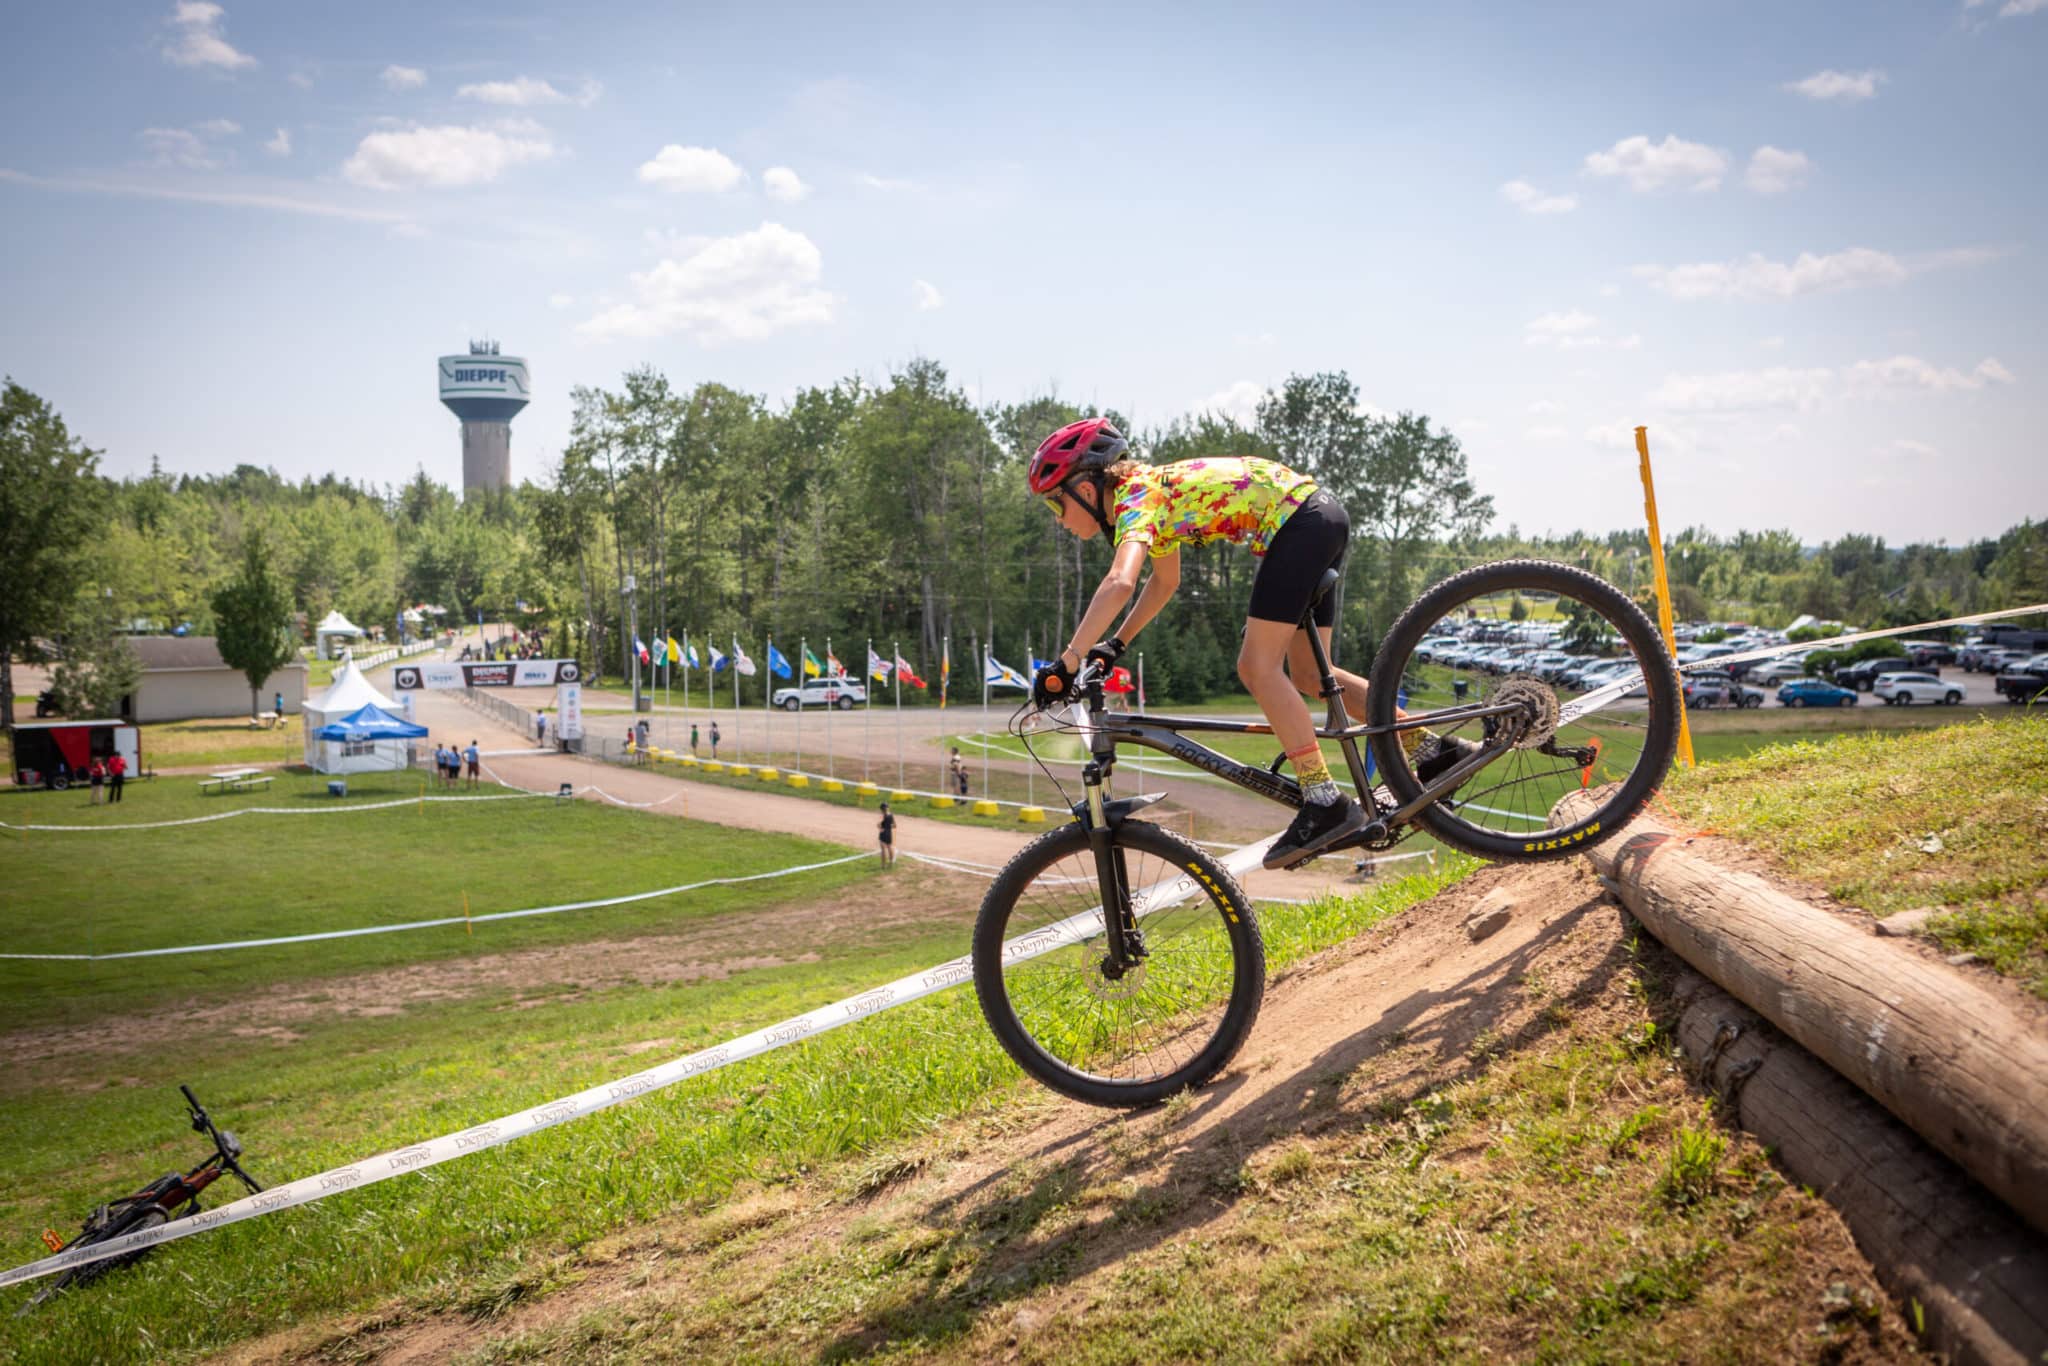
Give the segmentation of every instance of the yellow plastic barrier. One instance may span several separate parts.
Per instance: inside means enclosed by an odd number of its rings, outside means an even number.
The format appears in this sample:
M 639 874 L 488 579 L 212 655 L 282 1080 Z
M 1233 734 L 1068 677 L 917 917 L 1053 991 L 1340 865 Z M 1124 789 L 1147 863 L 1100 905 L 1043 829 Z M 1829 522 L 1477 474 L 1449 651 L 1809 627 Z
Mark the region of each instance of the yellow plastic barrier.
M 894 804 L 909 803 L 915 801 L 915 794 L 909 791 L 897 790 L 890 793 L 889 800 Z
M 704 760 L 700 766 L 702 771 L 709 773 L 722 773 L 726 771 L 726 766 L 722 761 Z
M 942 794 L 930 798 L 930 805 L 938 809 L 952 808 L 957 804 L 954 797 Z
M 678 763 L 684 767 L 689 768 L 696 768 L 700 767 L 700 761 L 693 756 L 678 756 Z
M 871 782 L 863 782 L 856 785 L 856 794 L 862 797 L 874 797 L 879 795 L 879 788 Z
M 807 775 L 800 773 L 791 773 L 787 779 L 788 785 L 794 788 L 805 788 L 810 786 L 810 779 Z
M 822 791 L 835 793 L 844 791 L 844 782 L 829 778 L 821 781 L 820 786 Z
M 779 780 L 780 774 L 778 770 L 772 767 L 760 767 L 755 770 L 756 777 L 765 782 L 774 782 Z
M 1044 823 L 1046 819 L 1044 808 L 1033 806 L 1026 806 L 1019 809 L 1019 820 L 1024 823 Z
M 989 800 L 976 800 L 972 805 L 971 810 L 973 814 L 983 816 L 995 816 L 1000 814 L 1000 808 L 996 802 Z

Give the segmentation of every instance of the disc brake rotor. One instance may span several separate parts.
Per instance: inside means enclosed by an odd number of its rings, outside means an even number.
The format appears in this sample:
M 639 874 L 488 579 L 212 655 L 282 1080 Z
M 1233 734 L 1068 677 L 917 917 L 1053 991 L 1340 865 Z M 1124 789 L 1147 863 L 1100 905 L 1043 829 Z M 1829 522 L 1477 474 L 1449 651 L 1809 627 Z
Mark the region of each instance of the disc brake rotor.
M 1089 973 L 1085 979 L 1089 990 L 1097 999 L 1109 1001 L 1130 999 L 1135 996 L 1142 986 L 1146 971 L 1146 963 L 1140 962 L 1129 967 L 1120 978 L 1110 979 L 1098 971 Z
M 1556 734 L 1559 718 L 1559 703 L 1554 690 L 1540 679 L 1525 675 L 1511 675 L 1502 680 L 1488 700 L 1493 704 L 1518 703 L 1524 706 L 1529 717 L 1527 725 L 1515 743 L 1517 749 L 1535 749 L 1548 741 Z

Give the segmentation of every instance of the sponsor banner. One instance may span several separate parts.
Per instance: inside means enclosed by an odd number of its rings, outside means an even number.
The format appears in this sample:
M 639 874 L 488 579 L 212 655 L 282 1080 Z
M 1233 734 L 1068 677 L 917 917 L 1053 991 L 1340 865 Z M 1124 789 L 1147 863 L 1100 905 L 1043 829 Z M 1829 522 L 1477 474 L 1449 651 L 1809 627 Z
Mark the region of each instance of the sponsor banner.
M 971 977 L 971 959 L 963 956 L 802 1015 L 614 1081 L 486 1123 L 281 1185 L 187 1219 L 62 1252 L 0 1273 L 0 1288 L 281 1210 L 313 1203 L 339 1191 L 355 1189 L 509 1143 L 571 1119 L 577 1118 L 957 986 Z M 1005 944 L 1002 957 L 1013 963 L 1095 937 L 1101 925 L 1099 908 L 1092 908 Z M 1151 885 L 1133 896 L 1133 909 L 1141 917 L 1189 896 L 1197 884 L 1183 874 Z M 1238 877 L 1258 866 L 1277 835 L 1236 850 L 1221 861 Z
M 520 661 L 437 662 L 399 665 L 393 669 L 392 686 L 396 692 L 474 688 L 559 686 L 580 681 L 580 668 L 575 660 L 524 660 Z
M 583 736 L 583 724 L 580 703 L 580 682 L 566 681 L 556 685 L 556 739 L 569 741 L 580 740 Z

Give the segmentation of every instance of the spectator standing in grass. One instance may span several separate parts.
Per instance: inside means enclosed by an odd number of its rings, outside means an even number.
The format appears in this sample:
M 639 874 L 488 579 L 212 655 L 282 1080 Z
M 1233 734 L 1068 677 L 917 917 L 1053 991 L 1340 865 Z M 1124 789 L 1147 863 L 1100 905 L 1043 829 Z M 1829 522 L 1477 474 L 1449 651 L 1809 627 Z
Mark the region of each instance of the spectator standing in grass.
M 969 775 L 960 750 L 957 746 L 952 746 L 948 763 L 948 777 L 958 796 L 963 798 L 968 795 Z
M 126 759 L 117 753 L 108 760 L 109 785 L 108 790 L 108 800 L 109 804 L 121 802 L 126 768 Z
M 467 769 L 468 786 L 473 789 L 480 785 L 480 752 L 477 741 L 473 738 L 464 753 Z
M 95 805 L 101 804 L 104 794 L 103 790 L 106 777 L 106 771 L 103 762 L 97 759 L 92 759 L 89 769 L 89 779 L 91 790 L 91 803 Z
M 284 713 L 284 704 L 281 691 L 274 692 L 274 712 L 281 718 Z
M 881 862 L 885 867 L 892 865 L 894 860 L 893 837 L 895 825 L 895 818 L 888 803 L 884 801 L 879 805 L 880 819 L 878 827 L 878 850 Z
M 715 719 L 710 722 L 708 736 L 712 760 L 716 761 L 718 757 L 718 748 L 721 736 L 718 724 Z

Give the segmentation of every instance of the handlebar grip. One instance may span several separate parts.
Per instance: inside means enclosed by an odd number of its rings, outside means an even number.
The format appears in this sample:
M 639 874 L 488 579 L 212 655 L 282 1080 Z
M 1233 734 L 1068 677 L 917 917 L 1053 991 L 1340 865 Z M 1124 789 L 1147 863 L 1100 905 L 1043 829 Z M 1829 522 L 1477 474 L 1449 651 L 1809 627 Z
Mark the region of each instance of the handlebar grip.
M 193 1109 L 204 1111 L 202 1107 L 188 1084 L 180 1084 L 179 1089 Z

